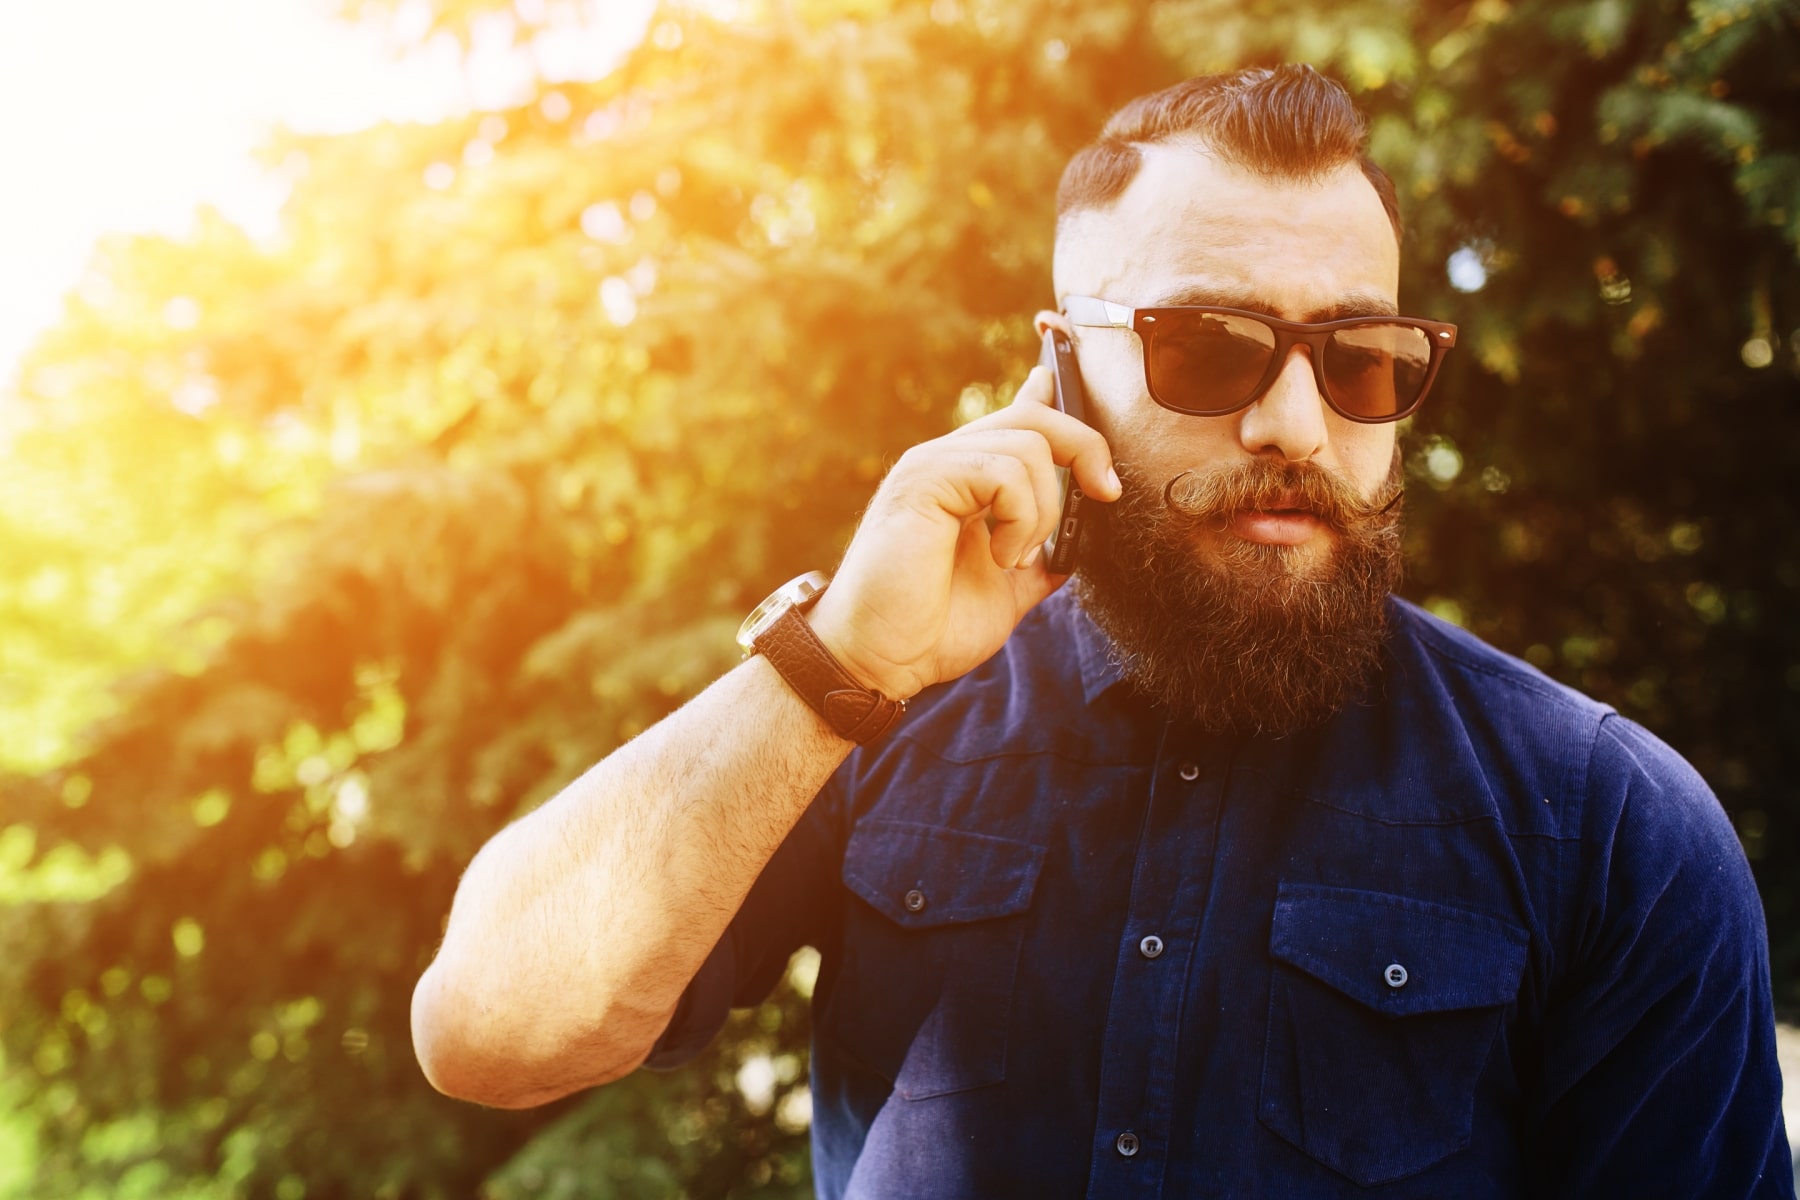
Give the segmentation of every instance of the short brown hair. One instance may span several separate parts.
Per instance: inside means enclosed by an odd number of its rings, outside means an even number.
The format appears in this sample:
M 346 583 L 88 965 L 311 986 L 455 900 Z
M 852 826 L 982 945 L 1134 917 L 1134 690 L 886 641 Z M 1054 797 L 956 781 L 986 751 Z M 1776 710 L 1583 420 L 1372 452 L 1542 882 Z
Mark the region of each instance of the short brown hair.
M 1108 205 L 1127 189 L 1142 164 L 1138 145 L 1164 143 L 1186 134 L 1199 138 L 1226 162 L 1265 177 L 1305 181 L 1346 163 L 1357 162 L 1377 193 L 1399 238 L 1402 230 L 1394 184 L 1386 172 L 1367 158 L 1368 122 L 1343 86 L 1303 63 L 1195 77 L 1129 102 L 1109 119 L 1097 139 L 1076 153 L 1062 174 L 1057 197 L 1058 225 L 1072 212 Z

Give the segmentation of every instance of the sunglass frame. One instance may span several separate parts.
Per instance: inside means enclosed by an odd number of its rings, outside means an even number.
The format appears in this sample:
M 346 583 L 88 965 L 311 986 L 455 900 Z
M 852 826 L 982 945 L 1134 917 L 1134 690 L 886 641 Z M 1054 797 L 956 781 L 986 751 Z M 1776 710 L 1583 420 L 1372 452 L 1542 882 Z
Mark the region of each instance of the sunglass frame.
M 1346 419 L 1363 424 L 1384 424 L 1402 419 L 1416 411 L 1430 392 L 1446 352 L 1457 344 L 1457 325 L 1413 317 L 1372 315 L 1315 323 L 1294 322 L 1253 311 L 1221 306 L 1170 306 L 1136 309 L 1099 298 L 1073 295 L 1064 298 L 1063 314 L 1074 326 L 1127 328 L 1137 334 L 1142 350 L 1145 384 L 1155 402 L 1174 412 L 1199 416 L 1228 416 L 1247 408 L 1265 395 L 1282 371 L 1294 345 L 1307 345 L 1317 388 L 1331 409 Z M 1160 394 L 1151 371 L 1151 343 L 1159 331 L 1157 318 L 1190 313 L 1234 316 L 1250 319 L 1270 329 L 1276 341 L 1263 377 L 1244 400 L 1224 409 L 1200 409 L 1173 404 Z M 1335 331 L 1375 325 L 1400 325 L 1419 329 L 1427 335 L 1430 355 L 1423 381 L 1411 403 L 1392 414 L 1375 417 L 1361 416 L 1338 405 L 1325 378 L 1323 360 L 1326 342 Z

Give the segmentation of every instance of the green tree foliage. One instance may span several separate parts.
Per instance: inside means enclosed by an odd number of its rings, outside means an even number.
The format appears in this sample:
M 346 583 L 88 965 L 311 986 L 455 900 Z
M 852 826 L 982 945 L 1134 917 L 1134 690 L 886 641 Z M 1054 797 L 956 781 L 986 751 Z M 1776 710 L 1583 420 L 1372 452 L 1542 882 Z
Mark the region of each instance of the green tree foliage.
M 744 0 L 663 10 L 642 47 L 597 84 L 545 84 L 529 106 L 440 123 L 280 142 L 269 159 L 294 181 L 279 240 L 262 244 L 211 218 L 190 239 L 110 243 L 22 375 L 0 492 L 4 792 L 0 792 L 0 1095 L 30 1139 L 15 1195 L 648 1197 L 806 1195 L 804 1055 L 810 960 L 695 1065 L 525 1113 L 494 1113 L 436 1097 L 413 1065 L 405 1014 L 461 868 L 486 837 L 729 667 L 738 616 L 783 577 L 833 560 L 884 466 L 900 449 L 1007 399 L 1034 357 L 1029 314 L 1046 303 L 1053 194 L 1060 165 L 1122 99 L 1198 71 L 1298 57 L 1347 79 L 1376 118 L 1376 153 L 1398 177 L 1409 218 L 1405 307 L 1464 326 L 1439 399 L 1410 432 L 1412 595 L 1651 725 L 1696 761 L 1731 810 L 1764 882 L 1783 1000 L 1800 973 L 1800 806 L 1786 782 L 1800 772 L 1800 514 L 1796 514 L 1800 59 L 1792 10 L 1782 3 L 1196 0 Z M 461 36 L 502 0 L 445 0 L 438 25 Z M 521 46 L 553 19 L 522 3 L 512 19 Z

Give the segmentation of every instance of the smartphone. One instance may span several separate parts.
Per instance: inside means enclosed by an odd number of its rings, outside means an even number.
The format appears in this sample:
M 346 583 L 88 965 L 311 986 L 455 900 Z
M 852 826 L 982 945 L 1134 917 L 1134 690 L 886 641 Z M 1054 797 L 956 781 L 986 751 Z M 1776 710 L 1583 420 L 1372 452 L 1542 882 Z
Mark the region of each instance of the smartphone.
M 1069 574 L 1076 569 L 1085 528 L 1091 522 L 1092 508 L 1068 468 L 1059 466 L 1057 472 L 1063 495 L 1061 513 L 1057 526 L 1044 544 L 1049 556 L 1046 569 L 1055 574 Z M 1056 409 L 1085 423 L 1086 397 L 1073 347 L 1066 335 L 1053 329 L 1044 333 L 1040 362 L 1052 370 L 1054 402 Z

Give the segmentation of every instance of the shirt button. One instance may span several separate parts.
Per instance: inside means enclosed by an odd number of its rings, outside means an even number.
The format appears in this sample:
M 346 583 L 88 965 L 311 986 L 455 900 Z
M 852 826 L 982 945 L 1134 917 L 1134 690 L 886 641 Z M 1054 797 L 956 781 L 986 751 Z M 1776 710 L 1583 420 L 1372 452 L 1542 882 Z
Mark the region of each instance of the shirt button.
M 1140 1142 L 1138 1137 L 1134 1132 L 1126 1131 L 1119 1134 L 1115 1141 L 1115 1148 L 1120 1155 L 1128 1158 L 1136 1155 L 1140 1148 Z
M 1195 763 L 1182 763 L 1178 770 L 1179 776 L 1183 781 L 1192 782 L 1198 778 L 1199 768 Z
M 1392 988 L 1399 989 L 1407 983 L 1409 977 L 1406 969 L 1402 964 L 1392 963 L 1384 971 L 1385 982 Z
M 1164 949 L 1164 942 L 1156 935 L 1152 934 L 1144 937 L 1139 944 L 1140 953 L 1147 959 L 1154 959 L 1160 956 Z
M 926 897 L 922 891 L 916 888 L 905 893 L 903 903 L 906 910 L 911 913 L 918 913 L 926 907 Z

